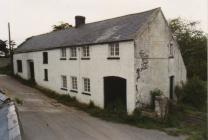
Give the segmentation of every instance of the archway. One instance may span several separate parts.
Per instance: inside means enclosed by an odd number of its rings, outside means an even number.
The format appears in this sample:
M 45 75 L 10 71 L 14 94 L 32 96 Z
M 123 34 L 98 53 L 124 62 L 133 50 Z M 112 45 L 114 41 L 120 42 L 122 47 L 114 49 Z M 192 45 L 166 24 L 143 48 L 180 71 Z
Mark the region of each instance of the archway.
M 105 109 L 121 110 L 125 110 L 126 112 L 126 79 L 120 77 L 110 76 L 108 77 L 104 77 L 104 105 Z

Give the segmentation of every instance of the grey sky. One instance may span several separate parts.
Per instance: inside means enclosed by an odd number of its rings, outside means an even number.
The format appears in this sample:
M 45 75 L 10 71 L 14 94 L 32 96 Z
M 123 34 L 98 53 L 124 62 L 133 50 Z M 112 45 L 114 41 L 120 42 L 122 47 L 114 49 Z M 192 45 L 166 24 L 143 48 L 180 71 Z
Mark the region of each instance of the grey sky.
M 57 24 L 61 21 L 67 22 L 74 25 L 74 15 L 82 15 L 86 17 L 86 21 L 87 23 L 129 14 L 136 13 L 158 7 L 162 8 L 163 12 L 167 19 L 175 18 L 180 16 L 181 17 L 190 20 L 196 20 L 201 22 L 200 28 L 208 33 L 208 20 L 208 9 L 207 11 L 208 4 L 207 0 L 0 0 L 0 18 L 0 39 L 8 40 L 7 25 L 8 20 L 11 24 L 12 39 L 16 41 L 18 45 L 27 38 L 31 36 L 40 34 L 48 32 L 52 30 L 52 25 Z

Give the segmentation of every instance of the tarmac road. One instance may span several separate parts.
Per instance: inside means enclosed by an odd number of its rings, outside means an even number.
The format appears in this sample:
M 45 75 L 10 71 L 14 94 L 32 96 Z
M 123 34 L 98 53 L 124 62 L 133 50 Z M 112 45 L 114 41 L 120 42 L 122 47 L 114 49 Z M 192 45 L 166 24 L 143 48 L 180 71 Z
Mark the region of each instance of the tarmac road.
M 74 109 L 76 108 L 67 107 L 59 103 L 54 100 L 47 97 L 42 94 L 37 90 L 26 86 L 9 76 L 0 76 L 0 89 L 6 90 L 7 95 L 13 98 L 17 97 L 23 101 L 23 105 L 18 105 L 19 114 L 20 120 L 22 124 L 25 139 L 28 140 L 183 140 L 186 138 L 182 136 L 178 137 L 170 136 L 163 132 L 156 130 L 151 130 L 133 127 L 128 125 L 109 122 L 95 118 L 91 116 L 84 112 Z

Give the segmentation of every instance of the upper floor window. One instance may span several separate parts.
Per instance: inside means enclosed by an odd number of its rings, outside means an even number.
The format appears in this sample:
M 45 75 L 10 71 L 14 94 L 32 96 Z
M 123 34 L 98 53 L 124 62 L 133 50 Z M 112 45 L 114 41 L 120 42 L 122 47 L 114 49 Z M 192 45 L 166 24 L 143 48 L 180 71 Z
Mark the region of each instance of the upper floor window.
M 66 48 L 61 48 L 61 60 L 66 60 Z
M 62 86 L 61 89 L 63 90 L 67 90 L 67 77 L 64 75 L 62 75 L 61 78 L 62 82 Z
M 84 86 L 84 92 L 85 92 L 89 93 L 90 91 L 90 79 L 88 78 L 83 78 Z
M 174 57 L 174 49 L 172 41 L 169 45 L 169 57 L 172 58 Z
M 77 77 L 73 76 L 71 78 L 71 82 L 72 86 L 71 84 L 72 91 L 73 90 L 77 91 L 78 88 L 77 83 Z
M 48 52 L 43 52 L 43 64 L 48 64 Z
M 109 51 L 110 57 L 119 57 L 119 43 L 113 43 L 109 44 Z
M 44 81 L 48 81 L 48 69 L 44 69 Z
M 90 57 L 90 53 L 89 46 L 86 46 L 82 48 L 82 57 L 85 58 L 89 58 Z
M 71 47 L 73 48 L 70 48 L 70 58 L 76 58 L 77 56 L 77 51 L 75 47 Z
M 22 61 L 21 60 L 17 60 L 17 70 L 18 72 L 22 72 Z

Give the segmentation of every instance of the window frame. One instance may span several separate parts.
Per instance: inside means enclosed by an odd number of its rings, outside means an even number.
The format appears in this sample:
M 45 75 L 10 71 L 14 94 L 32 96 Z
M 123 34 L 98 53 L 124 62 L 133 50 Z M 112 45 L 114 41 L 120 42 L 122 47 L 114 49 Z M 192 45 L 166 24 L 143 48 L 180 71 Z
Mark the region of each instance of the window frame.
M 77 48 L 75 47 L 71 47 L 70 50 L 70 60 L 76 60 L 77 58 Z
M 66 48 L 61 48 L 60 53 L 61 53 L 60 56 L 60 60 L 66 60 L 67 55 L 67 51 Z
M 44 81 L 48 81 L 48 69 L 44 69 Z
M 89 46 L 86 46 L 82 47 L 82 60 L 90 59 L 90 47 Z
M 169 58 L 174 58 L 174 47 L 172 41 L 169 45 Z
M 61 89 L 63 90 L 67 90 L 67 76 L 65 75 L 61 75 Z
M 76 92 L 77 94 L 78 88 L 78 81 L 76 76 L 71 76 L 71 90 L 69 91 L 74 92 Z
M 43 64 L 48 64 L 48 52 L 43 52 Z
M 22 73 L 23 72 L 22 61 L 23 60 L 19 60 L 15 61 L 17 62 L 17 71 L 18 73 Z
M 89 95 L 91 95 L 91 87 L 90 78 L 85 78 L 87 77 L 83 78 L 83 90 L 82 94 Z
M 109 54 L 108 52 L 109 56 L 108 59 L 120 59 L 120 47 L 118 42 L 114 43 L 110 43 L 108 44 L 108 48 Z

